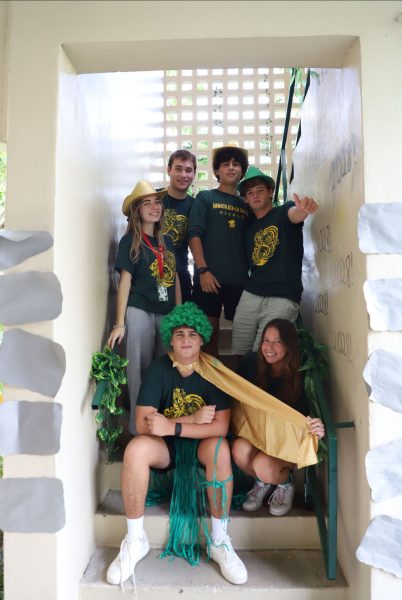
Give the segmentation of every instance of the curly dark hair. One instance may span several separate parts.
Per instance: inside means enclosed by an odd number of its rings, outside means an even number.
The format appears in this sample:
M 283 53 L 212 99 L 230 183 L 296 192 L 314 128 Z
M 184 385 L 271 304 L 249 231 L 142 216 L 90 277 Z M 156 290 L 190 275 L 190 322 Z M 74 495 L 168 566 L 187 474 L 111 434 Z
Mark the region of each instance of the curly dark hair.
M 184 304 L 178 305 L 163 318 L 160 325 L 160 330 L 163 343 L 167 348 L 171 348 L 171 340 L 174 329 L 182 326 L 193 328 L 203 339 L 203 343 L 208 343 L 212 334 L 212 325 L 205 314 L 197 305 L 192 302 L 185 302 Z
M 218 152 L 217 152 L 214 158 L 213 165 L 213 170 L 216 178 L 219 182 L 219 177 L 216 173 L 220 165 L 224 162 L 230 161 L 232 159 L 236 160 L 240 164 L 242 169 L 242 173 L 241 177 L 243 178 L 248 168 L 249 163 L 244 153 L 239 149 L 235 147 L 227 148 L 226 147 Z
M 294 405 L 300 397 L 303 388 L 302 377 L 299 371 L 301 364 L 300 345 L 297 330 L 289 320 L 277 318 L 270 321 L 265 327 L 262 334 L 257 354 L 257 370 L 256 385 L 265 391 L 272 375 L 271 366 L 266 361 L 262 353 L 262 346 L 264 337 L 268 328 L 273 327 L 278 331 L 280 339 L 286 348 L 286 354 L 284 358 L 284 371 L 281 377 L 282 383 L 280 398 L 282 401 L 290 405 Z

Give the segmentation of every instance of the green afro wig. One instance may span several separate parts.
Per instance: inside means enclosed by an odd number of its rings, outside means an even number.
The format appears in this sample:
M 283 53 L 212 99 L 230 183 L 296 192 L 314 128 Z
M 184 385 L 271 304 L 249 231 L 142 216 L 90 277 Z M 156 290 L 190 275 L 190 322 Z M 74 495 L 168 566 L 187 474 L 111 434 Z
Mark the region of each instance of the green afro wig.
M 178 305 L 162 319 L 160 327 L 161 337 L 166 348 L 171 348 L 171 342 L 173 331 L 176 328 L 183 326 L 192 328 L 203 338 L 204 344 L 209 342 L 211 337 L 213 328 L 204 312 L 196 305 L 192 302 L 185 302 L 184 304 Z

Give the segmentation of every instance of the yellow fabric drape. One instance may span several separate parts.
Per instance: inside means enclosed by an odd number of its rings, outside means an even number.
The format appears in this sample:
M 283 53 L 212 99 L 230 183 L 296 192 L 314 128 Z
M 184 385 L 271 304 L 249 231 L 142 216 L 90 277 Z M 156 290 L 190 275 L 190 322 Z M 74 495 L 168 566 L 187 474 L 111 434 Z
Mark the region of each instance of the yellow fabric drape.
M 246 439 L 263 452 L 267 454 L 295 464 L 300 468 L 317 463 L 318 438 L 309 432 L 305 416 L 243 378 L 226 367 L 217 359 L 201 351 L 199 361 L 191 365 L 195 372 L 199 373 L 202 377 L 238 401 L 232 409 L 231 425 L 233 433 Z M 168 354 L 176 367 L 173 353 Z

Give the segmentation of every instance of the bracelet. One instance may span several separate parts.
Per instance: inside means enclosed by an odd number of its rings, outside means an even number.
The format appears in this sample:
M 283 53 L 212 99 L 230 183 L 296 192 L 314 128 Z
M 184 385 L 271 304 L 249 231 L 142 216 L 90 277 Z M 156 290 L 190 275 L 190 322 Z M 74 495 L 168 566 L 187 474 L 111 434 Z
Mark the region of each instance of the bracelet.
M 112 329 L 117 328 L 125 328 L 125 325 L 123 325 L 117 324 L 113 325 Z
M 203 274 L 209 271 L 209 268 L 207 267 L 201 267 L 197 269 L 198 276 L 199 275 Z
M 180 423 L 176 423 L 175 426 L 175 431 L 174 435 L 175 437 L 179 437 L 181 436 L 182 428 L 182 424 Z

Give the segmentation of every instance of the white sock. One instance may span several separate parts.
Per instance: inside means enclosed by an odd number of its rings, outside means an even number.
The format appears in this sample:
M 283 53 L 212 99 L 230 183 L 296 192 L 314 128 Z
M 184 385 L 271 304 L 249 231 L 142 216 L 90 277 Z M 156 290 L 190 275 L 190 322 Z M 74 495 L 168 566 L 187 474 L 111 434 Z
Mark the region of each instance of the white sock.
M 144 516 L 138 518 L 132 519 L 127 518 L 127 535 L 129 542 L 137 538 L 141 538 L 143 534 L 144 530 Z
M 212 527 L 211 534 L 212 540 L 214 543 L 222 538 L 227 535 L 228 522 L 228 518 L 220 519 L 222 518 L 216 518 L 211 515 L 211 523 Z

